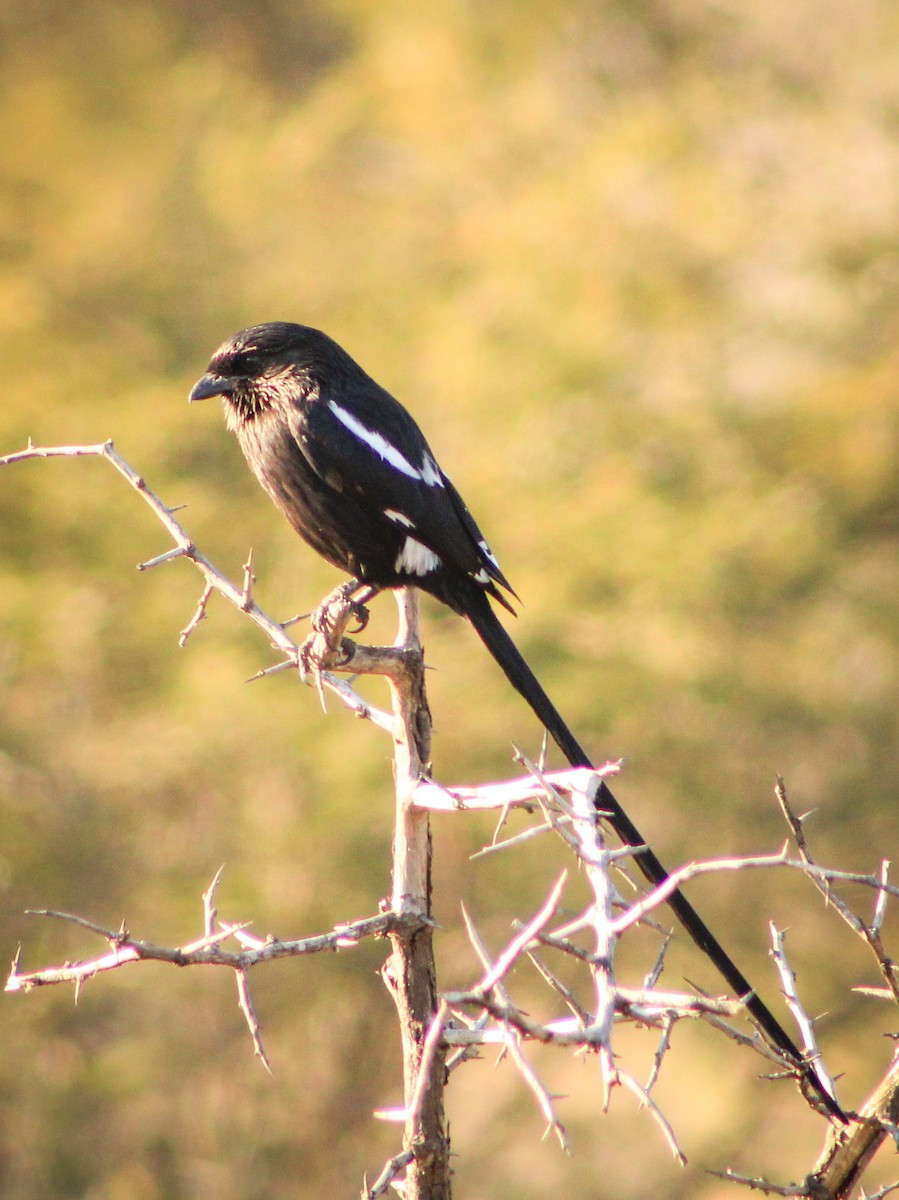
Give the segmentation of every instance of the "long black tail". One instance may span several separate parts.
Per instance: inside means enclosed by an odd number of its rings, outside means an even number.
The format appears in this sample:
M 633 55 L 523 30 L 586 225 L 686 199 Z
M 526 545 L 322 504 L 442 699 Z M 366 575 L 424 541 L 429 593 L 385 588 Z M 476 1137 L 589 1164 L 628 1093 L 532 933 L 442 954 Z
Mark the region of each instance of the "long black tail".
M 546 694 L 491 607 L 486 594 L 473 589 L 463 609 L 485 645 L 504 672 L 512 686 L 522 695 L 572 766 L 592 768 L 591 762 Z M 845 1122 L 846 1118 L 811 1067 L 804 1063 L 801 1052 L 779 1022 L 754 991 L 748 981 L 683 894 L 676 890 L 669 899 L 671 909 L 694 942 L 714 964 L 735 994 L 744 1001 L 749 1012 L 773 1044 L 797 1065 L 830 1113 Z M 626 845 L 645 847 L 646 841 L 603 781 L 596 796 L 596 805 Z M 635 862 L 651 884 L 658 885 L 668 879 L 668 872 L 652 851 L 647 848 L 635 855 Z

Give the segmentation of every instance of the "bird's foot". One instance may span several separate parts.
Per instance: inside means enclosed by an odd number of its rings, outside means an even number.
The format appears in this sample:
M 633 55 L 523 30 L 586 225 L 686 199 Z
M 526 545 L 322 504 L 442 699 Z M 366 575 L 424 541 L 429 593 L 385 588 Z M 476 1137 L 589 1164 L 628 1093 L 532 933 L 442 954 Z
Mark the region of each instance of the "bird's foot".
M 356 624 L 349 632 L 357 635 L 367 627 L 370 614 L 365 602 L 377 595 L 377 589 L 353 579 L 337 587 L 311 615 L 312 632 L 301 645 L 299 652 L 299 665 L 304 674 L 312 674 L 321 693 L 321 671 L 327 668 L 345 668 L 352 659 L 355 649 L 353 643 L 343 635 L 351 620 Z
M 337 640 L 332 631 L 321 631 L 317 630 L 312 633 L 300 644 L 298 653 L 300 670 L 305 674 L 314 674 L 329 669 L 340 669 L 346 667 L 352 659 L 355 647 L 350 639 L 342 637 Z
M 312 674 L 318 678 L 323 670 L 345 667 L 352 657 L 354 648 L 352 642 L 339 633 L 340 627 L 331 618 L 324 618 L 319 622 L 313 621 L 313 630 L 299 646 L 299 664 L 303 674 Z
M 327 669 L 340 669 L 350 663 L 355 651 L 355 645 L 350 639 L 342 637 L 339 632 L 340 626 L 331 616 L 328 605 L 323 605 L 312 617 L 313 630 L 301 644 L 298 651 L 298 664 L 302 676 L 312 680 L 318 693 L 323 711 L 327 711 L 323 675 Z M 348 619 L 344 615 L 343 624 Z
M 349 632 L 354 635 L 364 631 L 370 621 L 370 613 L 366 602 L 377 596 L 377 589 L 367 584 L 362 584 L 357 580 L 351 579 L 334 590 L 311 615 L 311 624 L 314 632 L 323 636 L 333 649 L 337 630 L 345 630 L 351 618 L 356 624 Z

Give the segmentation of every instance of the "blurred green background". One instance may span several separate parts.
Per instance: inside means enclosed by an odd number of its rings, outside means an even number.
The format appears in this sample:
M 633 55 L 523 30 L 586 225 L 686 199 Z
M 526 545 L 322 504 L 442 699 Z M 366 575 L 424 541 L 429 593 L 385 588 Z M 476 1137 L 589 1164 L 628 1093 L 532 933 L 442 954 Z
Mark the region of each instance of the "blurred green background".
M 201 548 L 233 578 L 254 546 L 261 604 L 279 618 L 310 607 L 338 578 L 301 545 L 254 484 L 214 405 L 188 410 L 185 394 L 222 338 L 250 322 L 284 318 L 324 327 L 416 414 L 526 603 L 514 633 L 586 746 L 627 763 L 617 791 L 665 861 L 776 850 L 785 835 L 770 794 L 782 771 L 821 860 L 868 872 L 899 848 L 895 787 L 899 682 L 899 9 L 887 0 L 832 4 L 682 0 L 471 2 L 161 0 L 1 1 L 0 302 L 4 331 L 0 449 L 108 439 L 174 505 Z M 87 932 L 22 916 L 28 905 L 68 909 L 170 945 L 199 935 L 202 889 L 224 861 L 220 914 L 287 938 L 372 912 L 388 889 L 392 783 L 386 738 L 283 677 L 244 686 L 271 655 L 261 635 L 219 601 L 183 652 L 176 643 L 200 593 L 199 576 L 181 562 L 138 576 L 133 565 L 169 547 L 161 526 L 104 462 L 19 464 L 0 473 L 0 884 L 3 955 L 24 944 L 24 969 L 98 952 Z M 385 947 L 371 944 L 339 956 L 278 963 L 252 978 L 274 1076 L 256 1064 L 227 973 L 143 966 L 98 978 L 74 1006 L 68 988 L 4 999 L 0 1072 L 0 1193 L 10 1200 L 251 1200 L 272 1196 L 352 1196 L 397 1147 L 397 1131 L 370 1118 L 402 1095 L 392 1008 L 376 975 Z M 648 1117 L 623 1093 L 603 1118 L 596 1062 L 533 1055 L 573 1136 L 573 1159 L 541 1140 L 542 1122 L 513 1068 L 484 1059 L 454 1075 L 449 1097 L 459 1198 L 731 1196 L 704 1168 L 730 1166 L 792 1179 L 810 1169 L 822 1129 L 789 1088 L 756 1082 L 757 1060 L 703 1028 L 680 1029 L 658 1093 L 691 1162 L 677 1169 Z M 871 961 L 798 878 L 774 872 L 704 881 L 690 893 L 766 996 L 777 998 L 765 920 L 790 927 L 789 950 L 846 1104 L 860 1102 L 889 1059 L 890 1010 L 849 994 L 850 984 L 877 982 Z M 512 741 L 536 753 L 539 731 L 468 629 L 426 603 L 436 774 L 447 783 L 506 777 Z M 462 896 L 492 949 L 541 902 L 562 857 L 547 849 L 471 864 L 492 823 L 443 816 L 434 821 L 441 983 L 462 984 L 477 970 L 458 925 Z M 679 940 L 665 979 L 720 983 Z M 623 1060 L 646 1075 L 656 1036 L 623 1033 Z M 550 1010 L 524 967 L 513 982 L 539 1016 Z M 621 967 L 633 983 L 654 951 L 648 940 Z M 870 894 L 848 887 L 846 899 L 870 913 Z M 383 600 L 377 628 L 388 635 L 394 606 Z

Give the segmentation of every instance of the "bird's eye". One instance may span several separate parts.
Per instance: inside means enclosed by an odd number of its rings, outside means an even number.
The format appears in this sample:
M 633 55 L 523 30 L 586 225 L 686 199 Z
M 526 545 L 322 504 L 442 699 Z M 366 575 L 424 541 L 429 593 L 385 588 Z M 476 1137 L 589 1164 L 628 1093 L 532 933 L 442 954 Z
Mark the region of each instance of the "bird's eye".
M 232 360 L 230 374 L 251 377 L 261 374 L 262 366 L 261 358 L 256 351 L 245 351 L 236 354 Z

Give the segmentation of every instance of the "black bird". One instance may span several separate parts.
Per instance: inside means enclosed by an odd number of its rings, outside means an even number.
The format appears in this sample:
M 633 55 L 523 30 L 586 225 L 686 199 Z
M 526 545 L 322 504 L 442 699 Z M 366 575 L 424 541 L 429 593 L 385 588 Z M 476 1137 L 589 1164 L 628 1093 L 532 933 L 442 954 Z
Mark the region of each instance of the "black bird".
M 441 469 L 420 430 L 407 411 L 326 334 L 306 326 L 279 322 L 254 326 L 235 334 L 214 353 L 207 372 L 190 392 L 190 401 L 221 395 L 228 428 L 235 433 L 251 470 L 296 531 L 329 562 L 372 590 L 415 586 L 431 594 L 470 622 L 515 689 L 522 695 L 573 767 L 593 766 L 506 632 L 491 605 L 491 599 L 513 612 L 505 593 L 515 595 L 457 490 Z M 680 891 L 670 897 L 671 908 L 694 942 L 711 960 L 774 1045 L 797 1067 L 832 1116 L 846 1118 L 786 1032 Z M 597 806 L 626 845 L 645 847 L 646 842 L 604 782 L 597 795 Z M 643 849 L 634 859 L 650 883 L 658 886 L 668 874 L 652 850 Z

